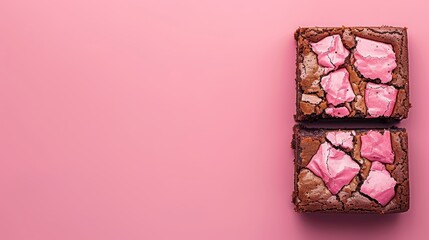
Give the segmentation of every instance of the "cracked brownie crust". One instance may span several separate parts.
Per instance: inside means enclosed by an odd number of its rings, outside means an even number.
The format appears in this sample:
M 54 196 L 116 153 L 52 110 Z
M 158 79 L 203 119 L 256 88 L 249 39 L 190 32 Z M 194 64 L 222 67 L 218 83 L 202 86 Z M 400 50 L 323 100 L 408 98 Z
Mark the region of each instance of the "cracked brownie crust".
M 355 119 L 374 118 L 388 120 L 399 120 L 407 118 L 410 106 L 409 97 L 409 83 L 407 35 L 407 29 L 403 28 L 382 26 L 384 27 L 349 27 L 327 28 L 316 27 L 296 29 L 295 38 L 297 42 L 296 77 L 296 111 L 295 120 L 300 121 L 308 121 L 321 119 L 342 118 L 351 118 Z M 382 77 L 366 77 L 358 70 L 356 50 L 359 39 L 387 47 L 394 52 L 392 58 L 396 67 L 389 71 L 389 79 L 386 83 Z M 347 100 L 342 96 L 338 95 L 335 97 L 342 98 L 342 103 L 334 102 L 329 102 L 328 95 L 336 94 L 347 87 L 343 85 L 329 92 L 323 84 L 323 78 L 330 77 L 330 75 L 338 70 L 347 71 L 351 88 L 347 90 Z M 327 56 L 327 64 L 320 61 L 323 53 L 314 47 L 316 43 L 323 47 L 323 42 L 328 43 L 329 37 L 333 37 L 330 52 Z M 369 101 L 389 101 L 384 106 Z M 375 91 L 374 84 L 384 89 Z M 378 108 L 378 113 L 374 111 L 373 107 Z M 332 57 L 338 57 L 345 58 L 339 60 Z M 338 52 L 344 49 L 341 56 Z M 372 61 L 378 63 L 373 56 Z M 339 39 L 338 44 L 333 41 Z M 375 69 L 374 65 L 368 69 Z M 372 86 L 366 86 L 369 82 Z M 373 94 L 371 99 L 370 94 Z
M 350 213 L 380 213 L 378 214 L 405 212 L 409 209 L 408 153 L 407 134 L 405 130 L 400 128 L 376 129 L 369 130 L 361 129 L 348 129 L 344 130 L 332 129 L 308 129 L 296 124 L 294 128 L 294 134 L 292 144 L 295 154 L 294 164 L 295 168 L 293 200 L 296 212 L 327 212 Z M 309 164 L 314 159 L 322 145 L 326 142 L 352 159 L 359 167 L 358 173 L 345 185 L 335 194 L 332 193 L 323 179 L 310 169 Z M 390 134 L 391 151 L 394 156 L 391 163 L 382 163 L 364 158 L 360 155 L 366 150 L 362 150 L 362 136 L 367 135 L 370 131 L 380 133 L 386 132 Z M 392 194 L 387 201 L 381 204 L 377 195 L 365 194 L 361 186 L 368 183 L 370 178 L 374 181 L 371 175 L 372 165 L 382 165 L 386 174 L 396 182 L 392 190 Z M 350 139 L 350 144 L 344 144 L 344 141 L 340 139 L 339 145 L 334 142 L 326 135 L 341 131 L 353 132 L 352 139 Z M 387 182 L 383 179 L 382 183 Z M 352 148 L 349 147 L 352 142 Z

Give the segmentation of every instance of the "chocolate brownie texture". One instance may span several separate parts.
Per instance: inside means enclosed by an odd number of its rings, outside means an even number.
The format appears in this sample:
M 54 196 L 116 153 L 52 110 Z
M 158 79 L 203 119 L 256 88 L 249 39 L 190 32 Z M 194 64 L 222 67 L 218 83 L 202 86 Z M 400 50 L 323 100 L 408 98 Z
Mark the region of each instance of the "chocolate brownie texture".
M 324 129 L 306 128 L 300 125 L 295 125 L 292 144 L 295 154 L 294 166 L 295 168 L 293 197 L 292 201 L 295 206 L 295 211 L 302 213 L 307 212 L 363 213 L 376 213 L 380 214 L 406 212 L 409 208 L 408 153 L 407 131 L 401 128 L 371 129 Z M 355 176 L 351 176 L 344 185 L 337 189 L 337 193 L 332 193 L 332 188 L 339 185 L 333 181 L 329 182 L 331 189 L 320 176 L 316 176 L 320 169 L 312 164 L 323 145 L 332 147 L 331 155 L 334 151 L 344 155 L 343 159 L 351 159 L 349 166 L 357 166 Z M 370 131 L 376 135 L 388 137 L 390 143 L 377 143 L 389 146 L 394 156 L 391 156 L 391 163 L 382 163 L 374 160 L 378 153 L 372 149 L 372 145 L 362 146 L 362 136 L 369 135 Z M 384 184 L 388 180 L 392 181 L 391 196 L 382 200 L 379 195 L 374 195 L 366 189 L 375 181 L 371 175 L 372 165 L 384 168 L 384 178 L 380 184 Z M 338 146 L 328 135 L 339 132 L 345 132 L 352 133 L 348 147 L 342 139 Z M 362 147 L 369 148 L 373 155 L 362 157 L 364 151 Z M 374 186 L 375 190 L 384 194 L 388 193 L 389 189 L 384 190 Z M 335 171 L 333 163 L 329 166 L 326 158 L 326 165 L 331 172 Z M 336 167 L 342 171 L 348 167 Z M 380 158 L 381 162 L 387 158 Z M 364 141 L 368 141 L 367 136 Z M 370 142 L 366 143 L 378 145 Z M 340 179 L 345 179 L 344 175 Z M 329 177 L 328 181 L 333 180 Z
M 324 119 L 344 118 L 351 119 L 362 119 L 399 120 L 407 118 L 410 106 L 409 97 L 409 71 L 407 37 L 407 28 L 383 26 L 384 27 L 331 27 L 327 28 L 321 27 L 298 28 L 295 33 L 295 38 L 297 42 L 296 65 L 296 121 L 310 121 Z M 359 70 L 357 66 L 357 45 L 359 39 L 375 46 L 373 53 L 375 57 L 368 57 L 369 65 L 367 69 L 373 70 L 380 66 L 387 67 L 386 73 L 389 69 L 389 65 L 396 64 L 396 68 L 389 70 L 390 78 L 385 81 L 373 76 L 365 77 Z M 342 86 L 332 89 L 331 93 L 340 99 L 340 103 L 333 105 L 329 101 L 326 89 L 341 77 L 345 78 Z M 377 64 L 381 61 L 387 60 L 381 57 L 374 61 L 378 54 L 376 47 L 385 47 L 391 54 L 392 62 L 381 65 L 371 65 L 372 63 Z M 314 44 L 319 44 L 321 48 L 326 47 L 327 36 L 332 40 L 329 51 L 333 51 L 326 56 L 327 52 L 316 52 Z M 320 60 L 323 56 L 330 61 L 328 68 L 322 66 Z M 345 87 L 349 88 L 344 94 L 349 94 L 342 96 L 338 95 Z M 377 101 L 385 101 L 385 105 L 379 105 Z M 338 43 L 334 43 L 334 36 L 339 38 Z M 325 87 L 322 85 L 324 76 L 326 78 Z M 369 110 L 367 104 L 375 105 L 375 111 L 371 105 Z M 332 73 L 338 71 L 334 80 Z M 344 76 L 345 69 L 348 76 Z M 325 47 L 322 43 L 325 38 Z M 343 50 L 343 55 L 338 51 Z M 365 91 L 369 91 L 367 97 Z M 383 107 L 387 108 L 383 113 Z M 364 65 L 368 65 L 364 60 Z M 374 94 L 371 99 L 370 94 Z M 378 114 L 373 112 L 378 110 Z

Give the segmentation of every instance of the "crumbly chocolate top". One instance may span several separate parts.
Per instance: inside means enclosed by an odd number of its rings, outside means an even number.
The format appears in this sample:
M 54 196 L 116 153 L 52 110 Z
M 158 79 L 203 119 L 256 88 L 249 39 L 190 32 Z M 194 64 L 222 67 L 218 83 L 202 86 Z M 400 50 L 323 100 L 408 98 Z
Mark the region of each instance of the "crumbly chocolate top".
M 408 82 L 408 59 L 407 36 L 406 28 L 388 27 L 356 27 L 316 28 L 300 28 L 294 33 L 297 41 L 297 68 L 296 72 L 297 90 L 297 109 L 296 120 L 300 121 L 307 120 L 313 120 L 321 118 L 336 118 L 340 117 L 357 118 L 384 118 L 400 120 L 407 117 L 410 106 L 408 95 L 409 91 Z M 332 76 L 343 76 L 336 71 L 344 71 L 348 72 L 347 83 L 340 77 L 333 79 Z M 328 84 L 322 84 L 322 80 L 327 78 L 331 80 Z M 379 97 L 377 92 L 381 92 L 385 96 Z
M 407 210 L 409 206 L 409 187 L 408 183 L 407 134 L 405 130 L 396 128 L 386 129 L 380 129 L 375 131 L 361 130 L 340 130 L 306 129 L 296 126 L 293 145 L 295 149 L 295 187 L 293 199 L 297 211 L 302 212 L 327 211 L 340 212 L 374 212 L 381 213 L 402 212 Z M 359 168 L 357 175 L 352 169 L 350 163 L 344 164 L 338 161 L 330 163 L 329 154 L 318 155 L 321 149 L 335 148 L 340 154 L 341 159 L 351 159 Z M 382 143 L 386 146 L 377 146 L 372 149 L 361 149 L 365 141 Z M 343 174 L 339 177 L 341 185 L 338 191 L 334 182 L 338 173 Z M 380 163 L 379 159 L 385 157 L 390 158 L 389 149 L 393 155 L 393 163 L 388 160 Z M 353 146 L 349 147 L 349 138 L 352 138 Z M 373 154 L 375 158 L 368 157 L 369 152 Z M 387 138 L 391 145 L 385 143 Z M 319 160 L 324 157 L 326 162 Z M 316 160 L 318 164 L 312 163 Z

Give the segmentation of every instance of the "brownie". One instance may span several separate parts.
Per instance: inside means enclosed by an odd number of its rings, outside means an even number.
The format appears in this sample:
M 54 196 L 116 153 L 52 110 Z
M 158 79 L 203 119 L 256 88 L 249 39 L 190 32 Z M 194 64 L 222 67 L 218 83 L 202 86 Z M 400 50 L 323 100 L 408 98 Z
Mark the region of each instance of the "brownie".
M 410 107 L 409 96 L 409 72 L 407 38 L 407 28 L 383 26 L 381 27 L 320 27 L 298 28 L 295 33 L 295 38 L 297 42 L 296 69 L 296 111 L 295 120 L 300 121 L 341 118 L 352 119 L 367 119 L 400 120 L 406 118 Z
M 382 129 L 326 129 L 306 128 L 299 125 L 295 125 L 292 146 L 295 153 L 294 168 L 295 166 L 293 201 L 296 212 L 326 212 L 349 213 L 376 213 L 380 214 L 406 212 L 409 208 L 408 151 L 407 133 L 405 129 L 395 127 Z

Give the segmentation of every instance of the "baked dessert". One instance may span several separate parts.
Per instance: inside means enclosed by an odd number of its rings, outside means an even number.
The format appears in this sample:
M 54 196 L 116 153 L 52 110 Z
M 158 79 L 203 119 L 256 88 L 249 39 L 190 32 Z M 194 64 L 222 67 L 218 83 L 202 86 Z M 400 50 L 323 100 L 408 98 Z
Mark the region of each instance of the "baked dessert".
M 407 28 L 382 26 L 384 27 L 318 27 L 300 28 L 295 31 L 295 38 L 297 42 L 296 69 L 296 111 L 295 120 L 300 121 L 340 118 L 353 119 L 369 119 L 400 120 L 406 118 L 410 107 L 409 96 L 409 75 L 407 37 Z
M 395 213 L 408 211 L 409 207 L 408 151 L 407 133 L 405 129 L 400 128 L 370 129 L 311 129 L 296 125 L 294 129 L 294 134 L 292 144 L 295 154 L 294 164 L 295 168 L 293 200 L 296 212 L 327 212 L 350 213 Z

